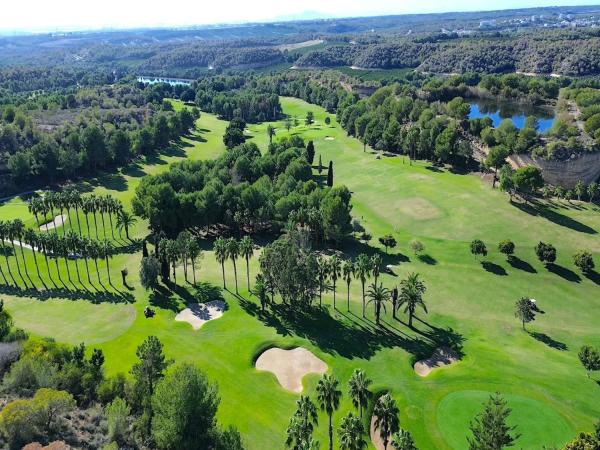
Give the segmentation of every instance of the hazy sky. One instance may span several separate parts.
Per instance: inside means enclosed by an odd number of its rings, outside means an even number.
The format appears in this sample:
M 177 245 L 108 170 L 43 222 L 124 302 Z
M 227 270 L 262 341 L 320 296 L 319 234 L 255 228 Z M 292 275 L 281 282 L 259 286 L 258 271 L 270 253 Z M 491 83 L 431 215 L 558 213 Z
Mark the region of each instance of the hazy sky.
M 479 2 L 475 0 L 302 0 L 295 1 L 273 0 L 117 0 L 1 0 L 0 5 L 0 30 L 41 30 L 82 29 L 110 27 L 170 26 L 233 22 L 264 21 L 276 18 L 294 16 L 305 12 L 318 13 L 328 16 L 339 17 L 386 14 L 419 13 L 482 9 L 489 10 L 541 6 L 597 4 L 600 0 L 488 0 Z

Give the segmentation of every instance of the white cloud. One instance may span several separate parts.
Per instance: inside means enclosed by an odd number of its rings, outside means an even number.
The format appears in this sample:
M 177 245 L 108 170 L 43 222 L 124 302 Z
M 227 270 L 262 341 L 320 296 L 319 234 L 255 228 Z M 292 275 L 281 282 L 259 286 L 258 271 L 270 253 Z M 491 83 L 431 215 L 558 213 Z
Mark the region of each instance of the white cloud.
M 259 21 L 269 20 L 277 17 L 294 15 L 309 11 L 337 17 L 402 13 L 420 13 L 446 11 L 471 10 L 475 8 L 491 9 L 500 8 L 514 8 L 537 5 L 541 6 L 555 4 L 544 0 L 492 0 L 485 3 L 476 3 L 472 0 L 454 0 L 450 1 L 428 0 L 303 0 L 295 2 L 288 2 L 280 0 L 224 0 L 220 1 L 202 0 L 19 0 L 7 2 L 0 7 L 0 29 L 54 30 L 72 28 L 164 26 Z M 577 1 L 563 0 L 560 4 L 569 4 L 594 3 L 594 1 L 581 0 Z

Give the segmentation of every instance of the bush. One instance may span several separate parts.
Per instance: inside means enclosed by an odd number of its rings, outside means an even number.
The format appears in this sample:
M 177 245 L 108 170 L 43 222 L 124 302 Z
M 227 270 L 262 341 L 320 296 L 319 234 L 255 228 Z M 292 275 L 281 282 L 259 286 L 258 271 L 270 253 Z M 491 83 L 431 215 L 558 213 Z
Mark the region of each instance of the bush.
M 129 418 L 131 411 L 125 401 L 122 398 L 118 397 L 105 407 L 105 414 L 108 424 L 108 439 L 115 442 L 120 443 L 126 442 L 129 425 Z
M 547 244 L 543 242 L 539 242 L 535 247 L 535 251 L 538 258 L 542 263 L 547 264 L 553 263 L 556 259 L 556 250 L 554 246 L 550 244 Z
M 410 241 L 409 245 L 412 251 L 416 254 L 418 254 L 424 251 L 425 247 L 423 243 L 418 240 L 414 239 Z
M 580 250 L 573 256 L 573 260 L 576 267 L 580 269 L 582 273 L 586 274 L 592 271 L 595 267 L 595 265 L 592 254 L 588 251 L 584 250 Z
M 41 388 L 48 387 L 56 387 L 57 383 L 57 370 L 55 366 L 42 357 L 25 356 L 12 365 L 11 369 L 4 378 L 2 388 L 7 391 L 17 393 L 30 394 Z
M 471 253 L 476 256 L 476 257 L 480 255 L 485 256 L 487 255 L 487 250 L 486 246 L 484 242 L 478 239 L 476 239 L 471 242 L 470 247 Z
M 511 241 L 509 240 L 505 240 L 500 242 L 498 246 L 498 250 L 509 257 L 514 254 L 515 248 L 515 244 Z

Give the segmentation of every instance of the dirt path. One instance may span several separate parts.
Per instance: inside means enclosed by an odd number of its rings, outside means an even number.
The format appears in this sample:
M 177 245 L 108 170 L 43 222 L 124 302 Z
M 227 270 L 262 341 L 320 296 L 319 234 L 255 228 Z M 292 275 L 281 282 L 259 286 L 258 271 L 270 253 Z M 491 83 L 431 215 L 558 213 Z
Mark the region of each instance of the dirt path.
M 64 214 L 55 217 L 54 219 L 38 228 L 42 231 L 49 231 L 49 230 L 57 228 L 63 225 L 67 218 L 68 217 Z

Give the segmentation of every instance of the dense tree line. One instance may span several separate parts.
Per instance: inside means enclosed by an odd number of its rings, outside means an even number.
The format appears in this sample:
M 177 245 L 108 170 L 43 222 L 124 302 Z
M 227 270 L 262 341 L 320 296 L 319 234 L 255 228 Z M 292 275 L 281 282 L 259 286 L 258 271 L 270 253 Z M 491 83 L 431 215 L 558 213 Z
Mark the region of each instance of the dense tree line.
M 350 194 L 346 188 L 340 187 L 329 189 L 321 188 L 312 178 L 311 166 L 306 158 L 305 144 L 301 138 L 294 136 L 272 143 L 264 156 L 254 143 L 246 143 L 231 149 L 214 161 L 186 161 L 172 165 L 170 170 L 158 175 L 144 178 L 137 189 L 133 203 L 134 213 L 150 220 L 151 229 L 173 235 L 184 229 L 206 230 L 217 225 L 225 225 L 236 230 L 248 229 L 254 231 L 273 227 L 279 228 L 287 222 L 291 213 L 300 209 L 315 210 L 322 215 L 328 238 L 336 238 L 346 230 L 349 224 Z
M 202 109 L 214 113 L 227 120 L 235 118 L 252 123 L 277 120 L 281 117 L 282 111 L 278 96 L 271 93 L 262 92 L 255 89 L 254 79 L 238 76 L 218 76 L 203 78 L 196 83 L 195 103 Z
M 169 103 L 162 103 L 148 102 L 143 91 L 136 88 L 126 87 L 113 88 L 105 87 L 92 90 L 86 90 L 60 97 L 65 100 L 65 110 L 74 112 L 60 125 L 41 125 L 32 111 L 19 107 L 5 106 L 0 117 L 0 164 L 7 168 L 10 176 L 3 178 L 0 191 L 6 191 L 20 186 L 34 176 L 39 184 L 56 182 L 112 168 L 122 167 L 140 155 L 148 155 L 165 149 L 170 143 L 191 130 L 199 114 L 197 110 L 183 109 L 175 113 Z M 48 112 L 50 117 L 61 114 L 56 109 Z

